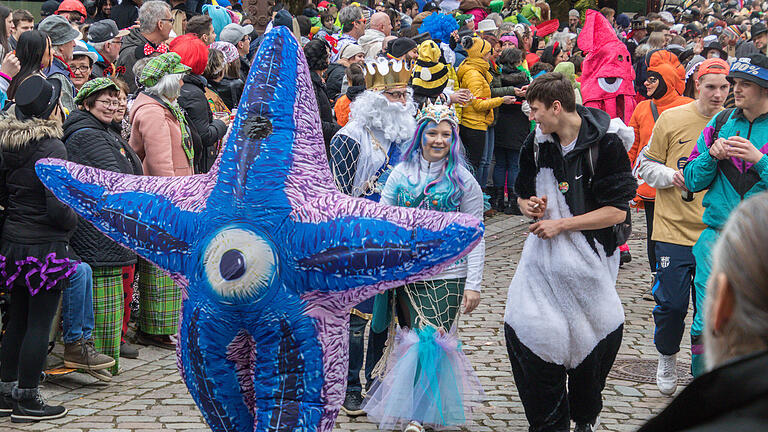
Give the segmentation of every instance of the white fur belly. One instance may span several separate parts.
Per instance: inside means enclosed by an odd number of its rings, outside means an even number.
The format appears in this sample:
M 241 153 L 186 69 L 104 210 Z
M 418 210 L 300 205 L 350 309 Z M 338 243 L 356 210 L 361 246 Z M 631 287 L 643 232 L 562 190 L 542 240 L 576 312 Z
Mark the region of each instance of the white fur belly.
M 614 253 L 610 258 L 604 255 L 602 248 L 598 247 L 599 254 L 595 254 L 582 233 L 578 231 L 561 233 L 553 239 L 543 240 L 530 234 L 525 242 L 520 262 L 509 288 L 505 316 L 505 322 L 513 328 L 521 342 L 537 355 L 546 361 L 572 368 L 578 365 L 591 352 L 598 342 L 621 325 L 624 320 L 623 308 L 615 288 L 618 269 L 619 253 Z M 542 168 L 537 177 L 537 196 L 548 195 L 548 205 L 545 219 L 557 219 L 571 216 L 564 198 L 557 188 L 557 182 L 551 169 Z

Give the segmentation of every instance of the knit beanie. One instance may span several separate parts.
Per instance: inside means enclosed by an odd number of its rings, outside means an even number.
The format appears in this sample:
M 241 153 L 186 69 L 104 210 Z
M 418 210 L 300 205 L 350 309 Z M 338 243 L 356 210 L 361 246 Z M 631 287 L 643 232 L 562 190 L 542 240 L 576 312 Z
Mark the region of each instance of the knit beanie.
M 400 58 L 406 55 L 408 52 L 417 47 L 417 44 L 410 38 L 404 37 L 400 37 L 390 42 L 390 47 L 388 47 L 388 52 L 392 57 L 396 58 Z
M 472 37 L 466 36 L 462 41 L 462 45 L 467 52 L 469 58 L 481 58 L 491 51 L 492 48 L 490 43 L 479 37 Z

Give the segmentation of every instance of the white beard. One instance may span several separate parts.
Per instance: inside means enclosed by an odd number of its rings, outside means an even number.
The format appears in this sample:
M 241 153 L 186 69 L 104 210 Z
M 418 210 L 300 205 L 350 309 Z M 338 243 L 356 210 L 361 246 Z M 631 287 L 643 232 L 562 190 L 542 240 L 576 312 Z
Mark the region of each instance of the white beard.
M 361 126 L 380 131 L 387 141 L 400 143 L 407 142 L 412 138 L 416 128 L 416 107 L 409 92 L 406 104 L 389 102 L 383 94 L 374 91 L 366 90 L 355 99 L 350 106 L 350 121 L 357 123 Z

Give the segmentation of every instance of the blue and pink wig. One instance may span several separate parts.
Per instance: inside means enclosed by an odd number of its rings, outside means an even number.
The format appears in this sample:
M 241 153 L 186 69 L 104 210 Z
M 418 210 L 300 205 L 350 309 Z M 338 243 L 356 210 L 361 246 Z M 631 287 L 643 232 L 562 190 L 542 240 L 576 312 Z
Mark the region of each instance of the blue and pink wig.
M 425 196 L 429 196 L 436 186 L 441 184 L 445 184 L 451 206 L 459 207 L 465 186 L 461 179 L 458 171 L 460 167 L 466 168 L 466 162 L 463 147 L 459 135 L 458 129 L 455 123 L 451 122 L 452 136 L 447 157 L 444 160 L 444 165 L 440 175 L 434 180 L 430 182 L 425 186 L 424 191 Z M 431 119 L 425 118 L 418 123 L 416 131 L 410 144 L 402 156 L 402 163 L 409 164 L 419 165 L 422 153 L 422 146 L 427 138 L 424 132 L 437 126 L 437 123 Z

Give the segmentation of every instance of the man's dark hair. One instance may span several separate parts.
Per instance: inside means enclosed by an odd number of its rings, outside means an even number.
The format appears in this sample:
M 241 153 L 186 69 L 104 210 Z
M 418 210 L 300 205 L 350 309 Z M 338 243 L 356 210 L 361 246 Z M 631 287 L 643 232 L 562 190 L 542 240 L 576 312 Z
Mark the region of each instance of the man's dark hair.
M 365 86 L 365 75 L 362 68 L 359 64 L 351 64 L 347 70 L 345 74 L 347 79 L 350 86 Z
M 564 111 L 569 112 L 574 112 L 576 108 L 575 95 L 570 81 L 557 71 L 551 73 L 547 73 L 533 80 L 526 92 L 526 100 L 530 103 L 537 101 L 541 102 L 546 108 L 551 107 L 554 101 L 559 101 Z
M 300 35 L 306 37 L 310 35 L 312 24 L 309 18 L 303 15 L 296 16 L 296 18 L 300 31 Z
M 12 19 L 14 26 L 17 26 L 21 21 L 25 21 L 34 22 L 34 16 L 28 11 L 23 9 L 13 10 Z
M 540 60 L 533 65 L 530 69 L 531 76 L 534 77 L 538 75 L 539 73 L 543 71 L 548 73 L 553 71 L 554 67 L 552 64 L 544 62 Z
M 413 0 L 404 0 L 401 4 L 401 11 L 404 13 L 408 10 L 412 9 L 417 3 Z
M 186 34 L 193 33 L 199 37 L 209 33 L 210 28 L 212 24 L 212 18 L 208 15 L 205 14 L 201 15 L 197 15 L 191 18 L 187 23 Z

